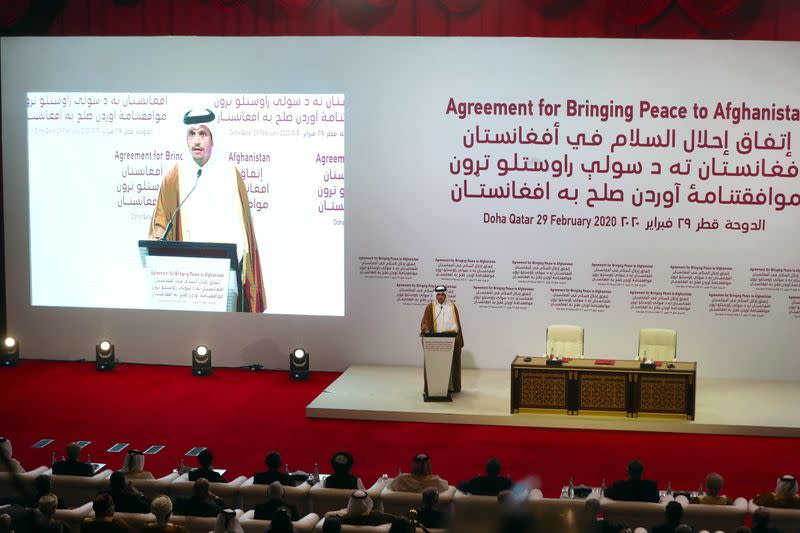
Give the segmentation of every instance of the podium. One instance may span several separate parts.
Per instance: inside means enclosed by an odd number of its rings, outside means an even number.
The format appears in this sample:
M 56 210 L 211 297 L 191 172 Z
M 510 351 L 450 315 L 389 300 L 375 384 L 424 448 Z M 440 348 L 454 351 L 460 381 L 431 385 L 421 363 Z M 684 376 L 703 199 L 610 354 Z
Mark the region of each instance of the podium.
M 139 240 L 139 246 L 142 265 L 146 270 L 150 281 L 151 297 L 150 309 L 235 312 L 241 283 L 241 270 L 235 244 L 150 240 Z
M 425 402 L 434 401 L 452 401 L 450 390 L 450 381 L 454 349 L 457 332 L 429 333 L 421 333 L 424 356 L 424 377 L 425 385 L 423 397 Z

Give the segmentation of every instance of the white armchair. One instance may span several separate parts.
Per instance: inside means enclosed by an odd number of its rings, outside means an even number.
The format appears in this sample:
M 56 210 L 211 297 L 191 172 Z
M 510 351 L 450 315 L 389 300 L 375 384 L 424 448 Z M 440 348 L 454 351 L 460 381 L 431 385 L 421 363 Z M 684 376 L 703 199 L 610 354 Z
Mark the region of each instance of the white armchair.
M 249 510 L 241 516 L 239 521 L 245 533 L 263 533 L 269 529 L 271 525 L 271 521 L 267 520 L 256 520 L 254 517 L 254 510 Z M 292 522 L 294 531 L 301 533 L 309 533 L 315 530 L 315 526 L 319 523 L 320 517 L 314 513 L 309 513 L 298 520 Z
M 53 492 L 63 499 L 66 506 L 72 508 L 80 506 L 87 502 L 91 502 L 99 492 L 110 490 L 109 479 L 113 472 L 109 469 L 105 469 L 90 477 L 66 475 L 51 475 L 51 487 Z M 47 474 L 51 474 L 52 471 L 48 469 Z
M 50 473 L 50 469 L 44 465 L 33 470 L 16 474 L 25 489 L 29 491 L 33 489 L 35 478 L 42 474 Z M 17 488 L 13 480 L 13 477 L 11 473 L 6 471 L 0 471 L 0 494 L 5 496 L 16 495 L 17 493 Z
M 677 360 L 677 331 L 668 329 L 644 328 L 639 330 L 639 342 L 637 359 L 649 359 L 655 361 L 673 361 Z
M 239 489 L 241 497 L 242 510 L 247 511 L 254 510 L 256 505 L 267 501 L 269 497 L 268 494 L 268 485 L 254 484 L 254 478 L 250 477 L 242 483 Z M 284 496 L 286 501 L 296 506 L 299 514 L 302 516 L 309 512 L 309 495 L 310 487 L 307 483 L 303 482 L 298 487 L 284 486 Z
M 56 509 L 54 519 L 62 521 L 74 532 L 80 531 L 83 520 L 91 514 L 93 514 L 92 505 L 91 501 L 72 509 Z
M 488 531 L 493 531 L 496 527 L 502 514 L 502 509 L 496 496 L 482 496 L 467 494 L 457 490 L 453 498 L 454 508 L 450 526 L 453 531 L 468 533 L 482 533 Z
M 241 504 L 240 499 L 240 486 L 248 479 L 244 476 L 240 476 L 226 483 L 220 483 L 214 482 L 209 484 L 210 491 L 218 497 L 222 499 L 229 508 L 240 508 Z M 188 481 L 188 474 L 184 473 L 177 477 L 170 485 L 170 492 L 173 497 L 191 497 L 195 481 Z
M 190 533 L 208 533 L 214 530 L 216 523 L 217 517 L 204 517 L 177 515 L 173 514 L 170 519 L 170 522 L 176 525 L 181 525 L 188 529 Z M 237 518 L 241 519 L 243 513 L 241 509 L 236 509 L 235 511 Z
M 313 512 L 323 517 L 327 512 L 334 511 L 347 507 L 350 496 L 354 491 L 351 489 L 343 489 L 325 488 L 322 481 L 310 488 L 310 505 Z M 384 482 L 380 477 L 366 492 L 372 501 L 376 510 L 382 509 L 381 493 L 384 487 Z
M 568 325 L 549 325 L 546 330 L 546 355 L 552 354 L 558 357 L 583 358 L 584 354 L 584 328 L 580 326 Z
M 781 530 L 788 533 L 793 533 L 800 530 L 800 509 L 791 509 L 783 508 L 765 507 L 769 511 L 770 521 L 770 526 Z M 748 509 L 751 516 L 760 506 L 754 503 L 751 499 L 748 503 Z
M 161 494 L 168 495 L 170 494 L 170 485 L 180 476 L 176 471 L 167 475 L 157 479 L 134 478 L 130 479 L 135 488 L 141 492 L 147 497 L 152 499 Z
M 422 504 L 422 494 L 417 492 L 404 492 L 394 491 L 388 486 L 390 480 L 387 480 L 386 486 L 381 490 L 380 497 L 383 503 L 384 512 L 401 516 L 406 516 L 408 510 L 412 508 L 419 509 Z M 449 486 L 447 490 L 439 493 L 439 506 L 444 507 L 452 504 L 457 489 L 453 486 Z
M 694 504 L 684 505 L 684 511 L 682 521 L 690 525 L 696 530 L 706 529 L 710 531 L 722 531 L 725 533 L 733 533 L 737 527 L 744 525 L 744 521 L 748 511 L 748 503 L 746 499 L 742 498 L 737 498 L 733 505 L 716 505 Z

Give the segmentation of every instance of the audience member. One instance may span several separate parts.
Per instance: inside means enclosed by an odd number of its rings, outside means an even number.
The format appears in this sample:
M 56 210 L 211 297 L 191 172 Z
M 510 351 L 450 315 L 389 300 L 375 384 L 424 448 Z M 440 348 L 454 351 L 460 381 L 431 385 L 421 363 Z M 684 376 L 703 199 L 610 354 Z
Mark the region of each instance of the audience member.
M 0 533 L 14 533 L 12 526 L 12 520 L 10 515 L 6 514 L 0 514 Z
M 285 508 L 278 508 L 276 511 L 271 522 L 270 528 L 265 533 L 294 533 L 294 529 L 289 510 Z
M 697 497 L 691 498 L 690 503 L 695 503 L 711 505 L 733 505 L 733 500 L 724 495 L 720 495 L 723 485 L 723 479 L 721 475 L 715 472 L 711 472 L 706 477 L 705 482 L 707 494 Z
M 374 526 L 391 523 L 396 516 L 373 510 L 373 502 L 365 490 L 356 490 L 351 495 L 348 502 L 347 508 L 328 513 L 325 517 L 334 516 L 338 517 L 343 525 L 365 525 Z
M 638 460 L 634 459 L 627 464 L 628 480 L 623 480 L 615 481 L 612 486 L 605 490 L 605 496 L 611 499 L 622 501 L 658 502 L 660 498 L 656 482 L 642 479 L 644 467 L 642 463 Z
M 695 533 L 693 527 L 687 524 L 681 524 L 675 528 L 674 533 Z
M 510 478 L 505 476 L 500 476 L 501 466 L 500 461 L 494 458 L 490 458 L 485 466 L 486 476 L 476 476 L 468 481 L 459 483 L 457 488 L 462 492 L 477 495 L 496 496 L 502 491 L 512 489 L 512 482 Z
M 243 529 L 239 522 L 235 511 L 230 509 L 226 509 L 218 514 L 213 533 L 243 533 Z
M 352 466 L 354 462 L 352 455 L 346 452 L 338 452 L 332 456 L 330 461 L 333 473 L 325 479 L 323 486 L 327 488 L 357 490 L 364 490 L 365 488 L 360 478 L 351 473 Z
M 514 495 L 512 490 L 504 490 L 499 492 L 497 496 L 497 500 L 498 504 L 503 505 L 508 505 L 514 502 Z
M 208 480 L 204 478 L 194 481 L 193 494 L 190 498 L 176 498 L 174 509 L 174 513 L 178 515 L 216 517 L 219 513 L 227 507 L 223 501 L 211 492 Z
M 417 520 L 424 526 L 428 528 L 447 528 L 450 518 L 449 513 L 441 510 L 437 510 L 435 507 L 439 499 L 439 494 L 436 488 L 429 487 L 422 491 L 422 505 L 417 514 Z
M 130 533 L 131 529 L 124 521 L 114 517 L 114 503 L 109 493 L 99 495 L 94 498 L 92 508 L 93 506 L 94 516 L 85 518 L 81 527 L 81 533 Z
M 71 529 L 63 522 L 55 519 L 55 513 L 58 507 L 58 499 L 55 494 L 50 493 L 42 495 L 38 502 L 38 507 L 40 514 L 36 528 L 39 533 L 71 533 Z
M 210 482 L 216 482 L 225 483 L 227 482 L 223 476 L 213 470 L 212 464 L 213 460 L 213 455 L 211 451 L 207 449 L 202 450 L 197 457 L 198 464 L 198 468 L 189 471 L 188 478 L 191 481 L 195 481 L 199 479 L 206 479 Z
M 421 453 L 414 457 L 412 465 L 411 472 L 406 474 L 400 474 L 390 482 L 390 488 L 395 491 L 406 492 L 421 492 L 428 487 L 434 487 L 440 492 L 446 491 L 449 486 L 448 482 L 436 475 L 432 475 L 432 470 L 429 458 L 427 454 Z
M 770 514 L 768 509 L 764 507 L 758 507 L 752 515 L 752 524 L 751 533 L 781 533 L 780 529 L 769 526 L 770 518 Z
M 299 520 L 299 515 L 296 506 L 285 501 L 285 492 L 282 484 L 278 481 L 275 481 L 268 486 L 268 494 L 269 498 L 267 502 L 255 505 L 254 518 L 260 520 L 271 520 L 277 509 L 282 507 L 288 510 L 293 521 Z
M 254 475 L 253 483 L 268 485 L 276 481 L 283 485 L 290 486 L 296 486 L 296 481 L 290 474 L 281 472 L 282 460 L 280 454 L 276 451 L 272 451 L 267 454 L 264 461 L 267 468 L 265 472 L 259 472 Z
M 55 475 L 66 475 L 90 477 L 93 475 L 93 469 L 91 463 L 85 463 L 80 461 L 81 448 L 76 442 L 71 442 L 67 445 L 66 452 L 66 459 L 57 462 L 52 465 L 52 473 Z
M 5 472 L 22 473 L 26 471 L 17 460 L 13 458 L 11 441 L 4 437 L 0 437 L 0 453 L 2 456 L 0 459 L 0 472 Z
M 45 474 L 41 474 L 34 479 L 33 492 L 28 496 L 18 499 L 17 502 L 21 505 L 32 508 L 37 508 L 41 497 L 52 492 L 51 485 L 51 477 Z M 58 509 L 66 508 L 63 499 L 59 497 L 58 500 Z
M 332 516 L 324 519 L 322 527 L 322 533 L 341 533 L 342 529 L 342 524 L 338 517 Z
M 113 472 L 110 478 L 110 491 L 114 504 L 115 510 L 119 512 L 134 513 L 149 513 L 151 506 L 151 501 L 135 488 L 132 482 L 126 479 L 122 472 Z
M 651 533 L 673 533 L 676 527 L 680 525 L 683 512 L 683 506 L 677 501 L 672 500 L 667 503 L 665 509 L 665 514 L 666 522 L 653 527 Z
M 798 496 L 798 488 L 796 478 L 790 475 L 784 475 L 777 480 L 776 488 L 774 492 L 760 494 L 753 499 L 753 503 L 760 506 L 782 508 L 800 508 L 800 496 Z
M 415 528 L 411 521 L 404 517 L 395 517 L 391 522 L 389 533 L 415 533 Z
M 172 512 L 173 507 L 171 499 L 163 494 L 153 499 L 151 506 L 151 512 L 155 517 L 156 523 L 149 523 L 142 527 L 141 533 L 188 533 L 188 530 L 183 526 L 173 524 L 169 522 Z
M 36 533 L 36 526 L 40 519 L 41 515 L 38 509 L 26 507 L 18 504 L 11 504 L 13 505 L 3 507 L 2 512 L 10 517 L 11 523 L 11 529 L 18 533 Z
M 154 479 L 152 472 L 144 471 L 145 457 L 143 452 L 134 449 L 127 452 L 124 458 L 122 466 L 120 470 L 125 476 L 126 479 Z
M 504 508 L 499 521 L 497 529 L 498 533 L 533 533 L 538 531 L 535 527 L 535 522 L 531 513 L 523 507 L 516 505 Z
M 734 533 L 751 533 L 751 529 L 749 527 L 742 525 L 743 526 L 738 526 L 734 531 Z

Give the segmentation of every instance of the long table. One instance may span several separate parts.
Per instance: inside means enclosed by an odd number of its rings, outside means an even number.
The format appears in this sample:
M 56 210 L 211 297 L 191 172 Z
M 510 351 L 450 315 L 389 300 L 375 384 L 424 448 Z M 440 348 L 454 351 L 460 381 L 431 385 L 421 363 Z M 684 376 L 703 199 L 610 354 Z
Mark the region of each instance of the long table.
M 511 366 L 511 413 L 528 412 L 558 412 L 572 415 L 585 414 L 617 414 L 629 417 L 648 416 L 663 416 L 694 419 L 695 411 L 696 362 L 657 362 L 655 369 L 640 368 L 640 361 L 630 360 L 608 359 L 565 358 L 560 366 L 547 365 L 545 357 L 516 356 Z

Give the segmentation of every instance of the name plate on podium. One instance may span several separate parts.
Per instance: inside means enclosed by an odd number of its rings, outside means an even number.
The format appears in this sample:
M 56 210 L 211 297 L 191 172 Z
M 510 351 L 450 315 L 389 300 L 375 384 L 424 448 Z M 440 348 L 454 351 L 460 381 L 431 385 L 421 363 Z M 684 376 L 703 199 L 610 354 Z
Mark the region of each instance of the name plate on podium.
M 216 311 L 227 312 L 235 311 L 240 273 L 235 245 L 224 243 L 204 243 L 169 241 L 139 241 L 143 267 L 146 269 L 150 282 L 151 301 L 150 308 L 165 310 Z
M 453 401 L 450 392 L 450 382 L 453 353 L 457 334 L 453 332 L 445 333 L 421 333 L 424 356 L 425 388 L 423 397 L 425 401 Z

